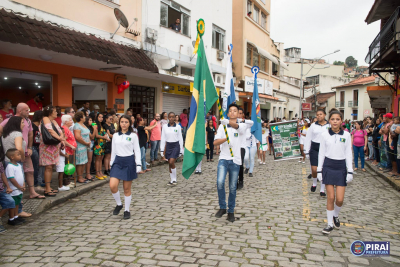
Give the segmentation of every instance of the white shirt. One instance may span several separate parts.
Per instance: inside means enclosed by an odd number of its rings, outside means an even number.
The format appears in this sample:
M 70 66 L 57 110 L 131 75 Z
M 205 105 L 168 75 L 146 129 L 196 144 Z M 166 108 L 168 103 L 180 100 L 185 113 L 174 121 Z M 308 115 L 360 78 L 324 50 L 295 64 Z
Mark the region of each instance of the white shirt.
M 182 129 L 179 125 L 175 123 L 171 126 L 168 122 L 168 124 L 163 125 L 162 129 L 161 138 L 161 143 L 160 152 L 164 152 L 166 142 L 171 143 L 179 142 L 181 154 L 183 153 L 183 144 Z
M 317 171 L 322 171 L 323 166 L 325 158 L 336 160 L 341 160 L 345 159 L 346 163 L 347 171 L 349 172 L 353 172 L 352 161 L 352 152 L 351 137 L 350 133 L 342 130 L 336 135 L 330 128 L 329 130 L 321 134 L 322 139 L 320 145 L 318 163 Z
M 82 111 L 86 108 L 84 107 L 82 107 L 78 109 L 78 111 Z M 90 110 L 87 109 L 89 113 L 90 115 Z M 87 115 L 85 114 L 84 114 L 85 116 Z
M 247 127 L 245 123 L 239 123 L 239 128 L 235 129 L 232 127 L 226 126 L 227 131 L 232 149 L 234 157 L 231 156 L 228 143 L 226 141 L 219 146 L 221 150 L 219 159 L 228 160 L 233 160 L 234 164 L 240 165 L 242 164 L 241 157 L 241 146 L 242 134 L 246 139 L 245 135 Z M 223 125 L 220 125 L 214 140 L 221 139 L 227 138 L 226 137 Z
M 300 135 L 300 141 L 304 144 L 306 138 L 307 134 L 309 128 L 305 128 L 302 130 L 301 131 L 302 134 Z M 304 134 L 306 135 L 306 136 L 301 135 Z
M 268 143 L 268 141 L 269 129 L 267 128 L 262 128 L 262 144 L 264 145 Z
M 6 171 L 5 169 L 7 179 L 12 179 L 13 177 L 20 186 L 21 187 L 23 187 L 24 183 L 24 173 L 22 165 L 18 163 L 15 165 L 11 163 L 9 163 L 6 168 Z M 12 192 L 11 192 L 10 196 L 17 196 L 21 194 L 23 194 L 23 192 L 16 187 L 9 181 L 8 181 L 10 188 L 14 191 Z
M 317 143 L 321 143 L 322 139 L 322 133 L 327 131 L 330 127 L 330 125 L 331 124 L 327 123 L 324 125 L 320 125 L 317 121 L 310 126 L 307 132 L 307 135 L 304 144 L 304 153 L 307 154 L 308 154 L 311 147 L 311 144 L 312 142 Z
M 251 132 L 250 128 L 247 128 L 246 131 L 246 146 L 249 147 L 256 147 L 259 142 Z
M 116 132 L 113 136 L 112 141 L 112 145 L 110 165 L 112 166 L 116 156 L 125 157 L 135 155 L 135 158 L 136 166 L 141 166 L 141 155 L 138 137 L 136 133 L 130 132 L 125 133 L 125 134 L 121 132 Z
M 254 121 L 250 120 L 245 120 L 243 123 L 241 119 L 239 119 L 238 122 L 245 125 L 243 126 L 246 126 L 246 129 L 252 127 L 254 123 Z M 246 139 L 246 135 L 241 135 L 240 138 L 241 138 L 240 145 L 241 143 L 241 148 L 246 148 L 247 146 Z

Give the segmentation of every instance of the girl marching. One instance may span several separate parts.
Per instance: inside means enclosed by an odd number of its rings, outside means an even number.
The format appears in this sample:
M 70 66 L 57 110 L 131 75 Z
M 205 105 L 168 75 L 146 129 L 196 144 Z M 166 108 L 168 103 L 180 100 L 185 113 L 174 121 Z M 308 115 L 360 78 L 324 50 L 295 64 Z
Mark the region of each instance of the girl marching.
M 341 125 L 343 121 L 342 113 L 335 109 L 332 109 L 329 115 L 329 121 L 331 128 L 321 134 L 321 138 L 317 170 L 318 174 L 318 179 L 326 185 L 327 195 L 327 214 L 328 226 L 321 231 L 325 234 L 329 234 L 335 228 L 340 229 L 339 213 L 343 203 L 345 191 L 348 182 L 353 181 L 352 153 L 351 142 L 351 137 L 349 133 L 341 129 Z M 335 194 L 334 186 L 336 186 L 336 197 Z
M 311 168 L 312 172 L 313 184 L 311 188 L 311 192 L 315 192 L 317 184 L 317 176 L 318 156 L 320 144 L 322 140 L 322 133 L 327 132 L 330 126 L 328 122 L 325 118 L 326 114 L 325 109 L 319 109 L 317 112 L 317 121 L 310 126 L 307 132 L 306 139 L 304 145 L 304 152 L 309 160 L 310 158 Z M 320 196 L 326 196 L 325 191 L 325 186 L 321 181 Z
M 265 165 L 266 163 L 265 158 L 267 150 L 268 152 L 269 144 L 268 140 L 269 134 L 269 129 L 267 121 L 262 124 L 262 143 L 260 146 L 260 166 L 261 164 Z
M 183 153 L 183 143 L 182 130 L 181 126 L 177 125 L 175 122 L 175 113 L 171 111 L 168 115 L 169 122 L 162 127 L 161 142 L 161 146 L 160 150 L 161 152 L 161 156 L 168 160 L 170 177 L 171 179 L 168 185 L 177 185 L 177 180 L 175 162 L 178 157 Z
M 301 159 L 300 158 L 299 163 L 305 163 L 305 159 L 306 155 L 304 153 L 304 145 L 307 134 L 308 129 L 310 126 L 310 121 L 309 119 L 305 119 L 304 121 L 304 125 L 300 133 L 300 149 L 303 156 L 303 159 Z
M 120 119 L 118 128 L 119 132 L 114 134 L 112 141 L 111 158 L 110 163 L 111 167 L 110 176 L 110 188 L 117 205 L 114 210 L 113 215 L 118 215 L 122 207 L 120 196 L 118 189 L 119 181 L 122 180 L 123 184 L 125 200 L 125 206 L 124 219 L 130 219 L 130 211 L 129 209 L 131 201 L 131 189 L 132 181 L 137 178 L 137 173 L 141 171 L 141 156 L 138 137 L 137 134 L 132 132 L 131 129 L 132 123 L 131 116 L 127 115 L 123 115 Z

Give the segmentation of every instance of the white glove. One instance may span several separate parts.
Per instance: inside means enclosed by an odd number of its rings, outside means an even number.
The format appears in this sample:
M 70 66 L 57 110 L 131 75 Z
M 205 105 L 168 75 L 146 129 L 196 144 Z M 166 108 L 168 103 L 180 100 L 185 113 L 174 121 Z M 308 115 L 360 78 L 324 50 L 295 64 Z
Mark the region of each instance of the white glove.
M 164 153 L 162 152 L 160 152 L 161 157 L 164 157 Z
M 317 178 L 321 183 L 322 179 L 322 172 L 318 172 L 317 174 Z
M 136 169 L 137 173 L 141 172 L 142 171 L 141 166 L 137 166 Z
M 221 119 L 221 124 L 225 126 L 229 124 L 229 120 L 227 119 L 223 119 L 222 121 Z
M 229 142 L 229 148 L 233 148 L 233 146 L 232 142 Z
M 346 177 L 346 182 L 348 183 L 352 181 L 353 179 L 353 174 L 352 173 L 348 173 Z
M 309 154 L 306 154 L 306 158 L 309 159 Z

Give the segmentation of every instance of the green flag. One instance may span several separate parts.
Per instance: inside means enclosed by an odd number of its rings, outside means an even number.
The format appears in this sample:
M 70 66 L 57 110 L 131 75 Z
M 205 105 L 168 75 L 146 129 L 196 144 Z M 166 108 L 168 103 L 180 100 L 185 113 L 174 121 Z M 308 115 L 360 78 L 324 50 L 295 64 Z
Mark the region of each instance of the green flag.
M 197 55 L 198 55 L 196 65 L 194 80 L 192 97 L 190 107 L 189 122 L 186 136 L 182 174 L 187 179 L 188 179 L 202 159 L 205 153 L 205 137 L 206 139 L 205 130 L 206 127 L 205 122 L 205 117 L 207 113 L 218 99 L 218 94 L 216 90 L 208 64 L 204 47 L 203 40 L 200 38 Z

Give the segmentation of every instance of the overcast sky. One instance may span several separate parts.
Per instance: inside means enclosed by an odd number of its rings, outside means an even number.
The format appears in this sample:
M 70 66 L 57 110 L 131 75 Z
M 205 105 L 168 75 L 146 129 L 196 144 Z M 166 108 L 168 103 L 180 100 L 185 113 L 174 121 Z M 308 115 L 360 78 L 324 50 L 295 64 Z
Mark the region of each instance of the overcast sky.
M 298 47 L 302 49 L 302 58 L 316 58 L 340 49 L 338 53 L 325 57 L 331 64 L 335 60 L 345 61 L 346 57 L 351 55 L 357 59 L 359 66 L 366 66 L 365 57 L 367 55 L 369 46 L 379 32 L 380 22 L 378 21 L 367 26 L 365 19 L 375 0 L 271 0 L 271 38 L 276 42 L 283 42 L 285 48 L 294 47 Z

